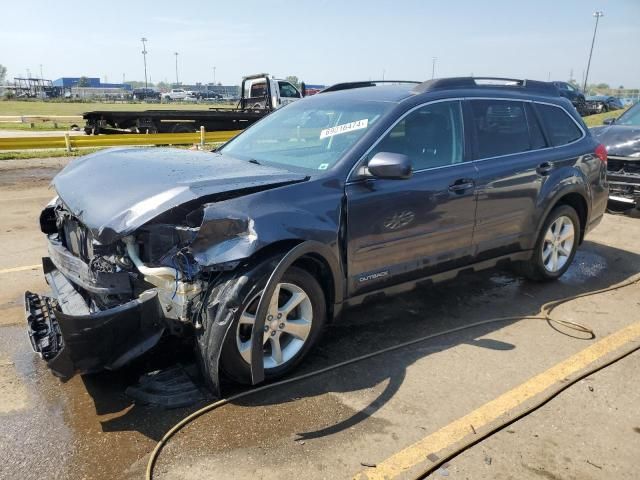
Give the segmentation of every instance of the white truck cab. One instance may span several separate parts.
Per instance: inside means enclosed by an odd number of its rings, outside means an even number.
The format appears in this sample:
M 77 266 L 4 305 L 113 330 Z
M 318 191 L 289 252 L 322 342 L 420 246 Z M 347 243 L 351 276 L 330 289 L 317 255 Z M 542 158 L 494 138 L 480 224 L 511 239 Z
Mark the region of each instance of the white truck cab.
M 293 84 L 286 80 L 271 78 L 268 74 L 264 73 L 245 77 L 242 81 L 242 90 L 243 108 L 254 109 L 275 109 L 302 98 L 302 94 Z

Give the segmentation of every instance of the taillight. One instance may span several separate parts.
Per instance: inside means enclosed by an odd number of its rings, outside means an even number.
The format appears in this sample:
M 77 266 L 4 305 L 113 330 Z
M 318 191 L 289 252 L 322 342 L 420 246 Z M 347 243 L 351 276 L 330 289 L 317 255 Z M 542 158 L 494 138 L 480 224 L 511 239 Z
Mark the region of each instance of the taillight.
M 596 148 L 594 153 L 605 165 L 607 164 L 608 156 L 606 148 L 603 144 L 599 144 Z

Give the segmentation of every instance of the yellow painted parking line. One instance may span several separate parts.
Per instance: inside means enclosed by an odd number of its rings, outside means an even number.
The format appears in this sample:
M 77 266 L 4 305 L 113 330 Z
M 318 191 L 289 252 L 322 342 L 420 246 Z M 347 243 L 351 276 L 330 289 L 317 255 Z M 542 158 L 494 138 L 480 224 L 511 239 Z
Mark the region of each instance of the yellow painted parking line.
M 640 340 L 640 322 L 637 322 L 599 341 L 493 400 L 393 455 L 373 468 L 362 471 L 353 478 L 360 480 L 390 480 L 425 461 L 430 454 L 435 454 L 467 437 L 471 432 L 470 424 L 477 430 L 503 416 L 510 413 L 520 405 L 571 375 L 577 373 L 596 361 L 631 341 Z
M 16 267 L 5 269 L 0 269 L 0 274 L 2 274 L 18 272 L 30 270 L 33 270 L 41 268 L 42 264 L 37 264 L 35 265 L 30 265 L 26 266 Z

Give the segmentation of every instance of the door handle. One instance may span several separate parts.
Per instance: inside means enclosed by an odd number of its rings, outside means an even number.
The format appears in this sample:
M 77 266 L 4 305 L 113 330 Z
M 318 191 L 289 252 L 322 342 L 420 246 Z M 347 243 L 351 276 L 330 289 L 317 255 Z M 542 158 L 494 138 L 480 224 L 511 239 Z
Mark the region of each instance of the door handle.
M 553 164 L 549 162 L 543 162 L 537 166 L 536 171 L 539 175 L 548 175 L 553 168 Z
M 449 191 L 451 192 L 460 194 L 469 189 L 474 188 L 475 184 L 474 180 L 468 179 L 458 179 L 448 187 Z

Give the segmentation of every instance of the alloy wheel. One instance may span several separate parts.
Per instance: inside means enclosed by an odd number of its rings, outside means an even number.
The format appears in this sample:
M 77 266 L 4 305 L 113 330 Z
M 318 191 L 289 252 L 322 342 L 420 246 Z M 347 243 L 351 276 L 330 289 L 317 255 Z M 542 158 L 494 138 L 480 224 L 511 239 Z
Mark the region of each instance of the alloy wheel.
M 546 270 L 551 273 L 555 273 L 561 270 L 565 265 L 569 259 L 573 250 L 575 239 L 575 229 L 572 220 L 568 217 L 563 215 L 557 218 L 549 227 L 544 237 L 542 244 L 542 262 Z
M 313 310 L 311 301 L 307 293 L 297 285 L 290 283 L 278 283 L 270 303 L 264 327 L 263 340 L 264 368 L 267 369 L 279 367 L 292 360 L 304 346 L 310 334 L 313 320 Z M 251 364 L 251 333 L 255 320 L 255 315 L 262 291 L 252 298 L 240 316 L 236 331 L 236 345 L 241 356 L 247 363 Z

